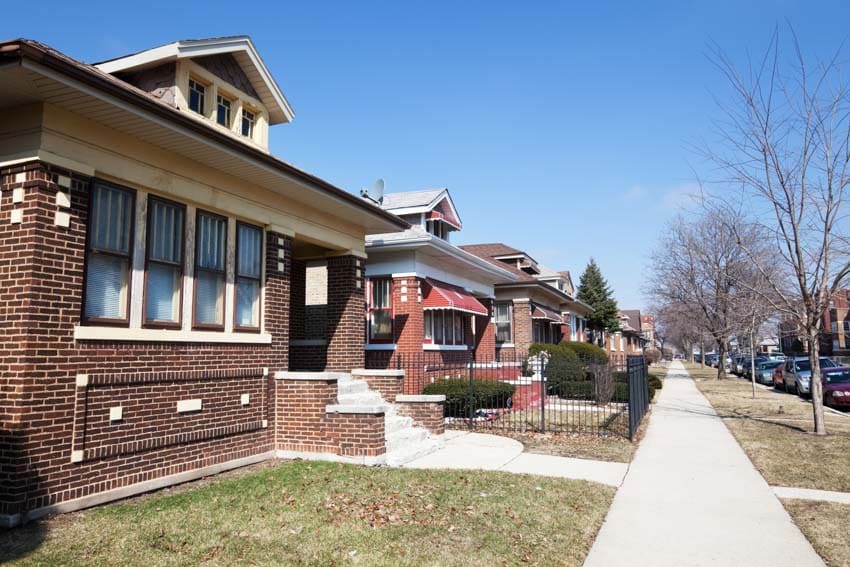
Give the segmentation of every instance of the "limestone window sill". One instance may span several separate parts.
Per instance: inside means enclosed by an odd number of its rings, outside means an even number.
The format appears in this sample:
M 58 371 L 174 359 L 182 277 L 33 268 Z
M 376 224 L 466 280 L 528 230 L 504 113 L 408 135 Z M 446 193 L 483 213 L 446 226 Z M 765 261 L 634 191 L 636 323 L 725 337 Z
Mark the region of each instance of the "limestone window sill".
M 121 342 L 157 342 L 243 344 L 271 344 L 272 336 L 267 333 L 246 333 L 185 330 L 149 329 L 85 326 L 76 326 L 74 330 L 74 340 L 87 340 Z
M 428 351 L 467 351 L 469 346 L 465 345 L 451 345 L 429 344 L 423 344 L 423 350 Z

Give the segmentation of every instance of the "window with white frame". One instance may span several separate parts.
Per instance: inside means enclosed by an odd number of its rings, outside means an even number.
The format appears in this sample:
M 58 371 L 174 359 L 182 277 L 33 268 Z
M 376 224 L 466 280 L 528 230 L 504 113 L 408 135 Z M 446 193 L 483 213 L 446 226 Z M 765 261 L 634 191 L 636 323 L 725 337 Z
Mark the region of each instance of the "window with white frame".
M 246 137 L 253 138 L 255 125 L 256 121 L 256 115 L 253 111 L 248 110 L 243 107 L 242 111 L 241 124 L 241 134 Z
M 189 78 L 189 88 L 188 105 L 190 110 L 201 115 L 205 115 L 206 86 L 193 78 Z
M 465 345 L 465 335 L 466 321 L 471 315 L 453 310 L 441 310 L 425 310 L 423 319 L 424 327 L 424 341 L 427 344 L 446 345 Z
M 208 212 L 198 211 L 196 218 L 195 287 L 194 326 L 200 328 L 224 328 L 226 266 L 225 261 L 227 242 L 227 218 Z
M 149 326 L 180 326 L 181 288 L 182 288 L 185 209 L 183 205 L 151 196 L 148 201 L 145 294 L 144 302 L 145 324 Z
M 260 324 L 260 308 L 262 233 L 261 228 L 240 221 L 237 225 L 236 244 L 236 264 L 235 275 L 236 291 L 235 314 L 235 327 L 241 329 L 252 329 L 259 330 Z
M 156 196 L 141 194 L 138 200 L 136 191 L 97 180 L 91 187 L 82 319 L 84 325 L 117 325 L 140 328 L 225 330 L 225 304 L 233 299 L 232 325 L 235 330 L 260 331 L 261 317 L 263 228 L 239 221 L 235 221 L 236 241 L 234 262 L 226 261 L 229 218 L 201 210 L 189 218 L 186 205 Z M 187 290 L 184 286 L 185 277 L 193 272 L 186 264 L 187 226 L 193 221 L 195 230 L 194 287 Z M 137 283 L 141 299 L 132 315 L 129 301 L 134 272 L 142 274 Z M 146 237 L 134 259 L 136 218 Z M 184 300 L 192 301 L 192 319 L 184 322 L 182 315 Z M 228 280 L 234 283 L 232 298 L 225 298 Z
M 135 200 L 135 192 L 101 183 L 93 185 L 90 206 L 90 220 L 86 261 L 86 279 L 83 319 L 92 322 L 128 324 L 131 262 Z
M 495 304 L 494 317 L 496 333 L 496 343 L 512 343 L 512 304 L 509 302 L 499 302 Z
M 216 122 L 220 125 L 230 129 L 232 123 L 231 119 L 232 109 L 232 100 L 221 94 L 217 94 L 216 115 Z
M 368 332 L 369 343 L 391 343 L 393 339 L 392 312 L 392 278 L 371 278 L 369 281 Z

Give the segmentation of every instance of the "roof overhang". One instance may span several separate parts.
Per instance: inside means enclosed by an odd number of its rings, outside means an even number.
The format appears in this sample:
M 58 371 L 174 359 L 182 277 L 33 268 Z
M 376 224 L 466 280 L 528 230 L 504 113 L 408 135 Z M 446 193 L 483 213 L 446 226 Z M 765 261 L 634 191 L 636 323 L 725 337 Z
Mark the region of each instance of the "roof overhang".
M 98 63 L 93 66 L 109 74 L 118 72 L 138 70 L 176 60 L 203 57 L 212 55 L 231 54 L 243 69 L 260 98 L 269 111 L 269 124 L 291 122 L 294 117 L 294 112 L 248 36 L 229 37 L 193 40 L 182 40 L 122 57 Z
M 42 102 L 54 105 L 185 158 L 267 189 L 364 228 L 366 234 L 378 234 L 409 228 L 409 224 L 396 216 L 319 178 L 199 121 L 104 72 L 76 61 L 43 45 L 27 40 L 0 42 L 0 108 Z M 109 116 L 110 121 L 104 121 L 103 116 Z
M 463 269 L 473 269 L 489 278 L 495 284 L 507 283 L 516 281 L 516 275 L 489 262 L 428 233 L 415 233 L 409 236 L 383 235 L 390 238 L 383 239 L 378 235 L 367 238 L 366 249 L 368 254 L 384 252 L 411 250 L 423 252 L 427 255 L 442 261 L 447 261 Z

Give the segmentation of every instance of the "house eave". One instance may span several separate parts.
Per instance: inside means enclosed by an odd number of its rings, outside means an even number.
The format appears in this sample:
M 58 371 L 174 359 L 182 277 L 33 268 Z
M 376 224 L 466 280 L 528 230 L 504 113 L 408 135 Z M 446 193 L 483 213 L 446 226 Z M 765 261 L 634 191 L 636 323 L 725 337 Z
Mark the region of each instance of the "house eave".
M 366 246 L 367 254 L 371 252 L 385 252 L 422 249 L 431 248 L 488 275 L 496 280 L 493 284 L 500 285 L 499 282 L 511 282 L 516 281 L 516 275 L 506 270 L 500 268 L 480 258 L 429 234 L 424 234 L 402 239 L 395 239 L 391 241 L 381 241 L 378 236 L 367 239 Z
M 114 77 L 29 40 L 0 41 L 0 67 L 17 66 L 49 78 L 165 128 L 177 135 L 185 136 L 243 161 L 247 164 L 293 182 L 338 205 L 350 215 L 359 215 L 368 235 L 409 228 L 409 224 L 396 216 L 349 193 L 319 178 L 258 149 L 243 143 L 179 111 Z

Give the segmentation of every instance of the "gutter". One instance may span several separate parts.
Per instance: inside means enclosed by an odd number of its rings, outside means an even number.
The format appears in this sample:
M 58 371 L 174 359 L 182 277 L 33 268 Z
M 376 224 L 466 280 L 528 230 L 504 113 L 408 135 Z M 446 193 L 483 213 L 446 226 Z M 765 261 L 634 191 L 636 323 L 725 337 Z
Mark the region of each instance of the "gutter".
M 460 248 L 428 235 L 422 235 L 401 240 L 383 241 L 373 238 L 371 242 L 367 237 L 366 245 L 367 255 L 369 249 L 392 250 L 409 250 L 421 248 L 431 245 L 447 254 L 473 265 L 486 272 L 510 280 L 516 280 L 516 275 Z M 493 284 L 497 286 L 509 284 Z
M 402 229 L 407 229 L 410 225 L 398 217 L 375 206 L 368 205 L 360 198 L 317 177 L 262 151 L 250 147 L 217 131 L 150 97 L 145 93 L 128 84 L 30 40 L 16 40 L 0 44 L 0 65 L 8 62 L 3 60 L 16 58 L 22 67 L 25 58 L 88 86 L 104 92 L 126 103 L 139 108 L 202 137 L 207 141 L 213 141 L 230 151 L 321 191 L 332 198 L 350 205 Z

